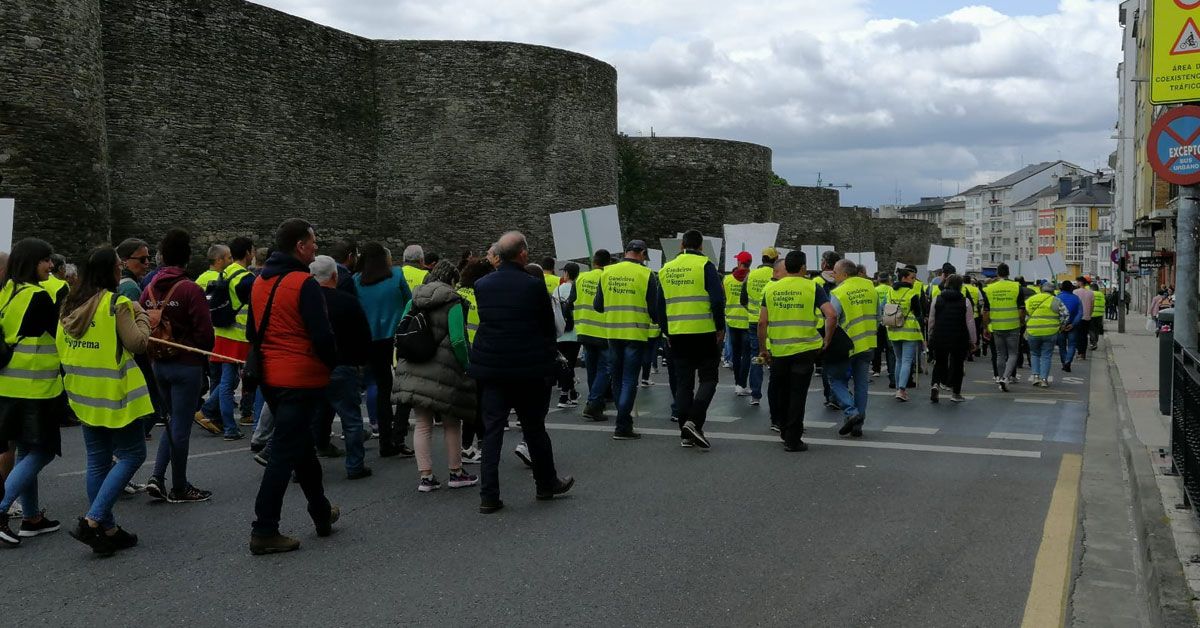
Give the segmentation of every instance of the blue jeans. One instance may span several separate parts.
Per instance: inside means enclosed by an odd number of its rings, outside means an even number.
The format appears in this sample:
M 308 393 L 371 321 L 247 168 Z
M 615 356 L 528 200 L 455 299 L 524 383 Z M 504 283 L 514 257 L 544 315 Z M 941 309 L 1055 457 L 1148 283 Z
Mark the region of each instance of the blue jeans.
M 726 343 L 733 348 L 730 359 L 736 386 L 746 387 L 747 383 L 748 368 L 750 364 L 749 345 L 745 337 L 748 330 L 729 327 L 726 333 Z
M 659 336 L 648 340 L 646 350 L 643 357 L 641 375 L 642 379 L 648 380 L 651 373 L 651 369 L 656 363 L 658 348 L 663 342 Z
M 896 359 L 896 375 L 895 382 L 897 389 L 903 390 L 907 387 L 921 343 L 919 340 L 893 340 L 892 342 Z
M 616 425 L 616 433 L 626 433 L 633 430 L 632 412 L 636 399 L 639 372 L 646 347 L 645 341 L 610 340 L 608 358 L 611 371 L 615 376 L 611 378 L 617 408 Z
M 850 356 L 848 360 L 836 363 L 826 364 L 823 369 L 828 373 L 831 390 L 834 398 L 842 408 L 846 417 L 865 416 L 869 394 L 870 366 L 873 355 L 871 351 L 866 351 Z M 849 383 L 852 378 L 854 384 L 853 397 L 849 390 Z
M 763 369 L 762 365 L 751 362 L 748 366 L 747 378 L 751 392 L 752 399 L 761 399 L 762 395 Z M 747 331 L 746 335 L 746 339 L 748 355 L 748 362 L 758 356 L 760 351 L 758 339 L 758 329 L 757 325 L 751 325 Z
M 327 400 L 341 420 L 342 429 L 345 440 L 345 469 L 348 474 L 363 469 L 365 450 L 362 437 L 363 427 L 363 419 L 360 406 L 361 402 L 360 389 L 361 371 L 358 367 L 342 365 L 335 368 L 332 372 L 330 382 L 326 389 Z
M 1031 355 L 1031 368 L 1034 374 L 1044 380 L 1049 378 L 1054 350 L 1058 340 L 1058 334 L 1047 336 L 1027 336 Z
M 163 479 L 169 462 L 172 470 L 171 488 L 182 491 L 188 487 L 187 464 L 194 408 L 202 386 L 203 367 L 174 361 L 155 362 L 153 366 L 162 397 L 169 413 L 168 424 L 160 438 L 152 477 Z
M 116 524 L 112 511 L 114 503 L 122 494 L 125 486 L 146 459 L 146 447 L 141 424 L 136 421 L 122 428 L 93 427 L 86 424 L 81 425 L 87 460 L 86 489 L 90 505 L 86 517 L 98 523 L 103 529 L 112 529 Z
M 590 407 L 604 404 L 605 390 L 610 386 L 610 363 L 607 349 L 589 345 L 584 345 L 584 362 L 589 384 L 587 403 Z
M 222 363 L 208 362 L 206 368 L 209 389 L 205 400 L 201 406 L 200 410 L 205 417 L 213 421 L 223 421 L 220 404 L 219 391 L 223 375 Z M 167 408 L 168 412 L 171 408 Z
M 0 499 L 0 512 L 6 512 L 15 500 L 20 496 L 24 518 L 36 517 L 39 511 L 38 488 L 38 473 L 53 460 L 53 454 L 40 446 L 31 446 L 18 442 L 16 448 L 15 465 L 4 483 L 5 493 L 3 499 Z
M 1076 355 L 1075 332 L 1067 332 L 1056 334 L 1056 343 L 1059 349 L 1060 359 L 1062 364 L 1070 364 Z

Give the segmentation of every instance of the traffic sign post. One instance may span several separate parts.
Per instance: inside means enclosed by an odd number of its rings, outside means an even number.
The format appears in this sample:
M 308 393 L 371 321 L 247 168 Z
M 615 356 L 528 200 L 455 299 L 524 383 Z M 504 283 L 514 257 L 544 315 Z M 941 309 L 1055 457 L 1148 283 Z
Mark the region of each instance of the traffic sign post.
M 1136 236 L 1128 239 L 1127 244 L 1129 250 L 1136 251 L 1153 251 L 1157 248 L 1154 236 Z
M 1152 51 L 1150 100 L 1154 104 L 1169 104 L 1200 100 L 1200 7 L 1200 0 L 1153 0 Z

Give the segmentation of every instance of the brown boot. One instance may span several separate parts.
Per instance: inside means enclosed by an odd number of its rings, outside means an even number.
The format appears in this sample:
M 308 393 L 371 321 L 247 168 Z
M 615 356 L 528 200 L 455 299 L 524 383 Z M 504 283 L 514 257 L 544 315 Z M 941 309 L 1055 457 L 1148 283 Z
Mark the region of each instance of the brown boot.
M 276 533 L 275 535 L 269 536 L 264 536 L 252 535 L 249 546 L 250 550 L 253 555 L 262 555 L 289 552 L 294 551 L 300 548 L 300 542 L 296 539 L 292 538 Z

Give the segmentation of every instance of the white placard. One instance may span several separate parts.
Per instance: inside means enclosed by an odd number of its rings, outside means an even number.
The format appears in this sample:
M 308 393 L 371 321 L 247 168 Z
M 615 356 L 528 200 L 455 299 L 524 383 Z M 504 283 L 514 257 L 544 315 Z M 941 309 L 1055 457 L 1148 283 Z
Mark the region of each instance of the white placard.
M 780 225 L 776 223 L 747 223 L 735 225 L 723 225 L 725 248 L 723 259 L 725 271 L 735 269 L 737 265 L 735 257 L 742 250 L 761 257 L 761 252 L 764 248 L 774 246 Z
M 824 252 L 834 250 L 834 246 L 830 245 L 801 245 L 800 250 L 805 253 L 806 259 L 806 266 L 809 270 L 820 271 L 821 256 Z
M 860 253 L 845 253 L 844 258 L 854 262 L 865 267 L 868 275 L 874 276 L 878 271 L 878 265 L 875 252 L 862 252 Z
M 1045 279 L 1051 281 L 1057 281 L 1057 277 L 1061 274 L 1066 273 L 1068 269 L 1061 253 L 1055 253 L 1048 256 L 1042 256 L 1030 262 L 1025 262 L 1022 269 L 1030 274 L 1034 274 L 1036 279 Z M 1035 280 L 1027 275 L 1025 279 L 1031 281 Z M 1010 267 L 1010 276 L 1017 276 L 1011 273 Z
M 647 264 L 650 269 L 655 272 L 660 271 L 664 262 L 664 253 L 662 250 L 654 249 L 648 249 L 647 251 L 648 257 Z
M 969 251 L 966 249 L 942 246 L 940 245 L 931 245 L 929 251 L 927 266 L 934 269 L 940 269 L 947 262 L 951 263 L 955 268 L 957 272 L 965 272 L 969 257 Z
M 623 246 L 616 204 L 604 206 L 551 214 L 550 219 L 557 258 L 566 260 L 589 259 L 597 249 L 607 249 L 616 256 L 623 252 Z
M 681 253 L 681 238 L 660 238 L 660 244 L 662 247 L 663 259 L 663 263 L 671 261 Z
M 723 239 L 719 237 L 703 236 L 704 242 L 702 251 L 713 263 L 719 267 L 720 261 L 720 256 L 723 245 Z M 676 237 L 681 239 L 684 233 L 678 232 Z M 667 246 L 664 244 L 664 252 Z
M 0 198 L 0 251 L 7 253 L 11 252 L 13 235 L 13 230 L 15 211 L 15 199 L 9 198 Z
M 1014 278 L 1020 276 L 1024 276 L 1027 281 L 1033 281 L 1037 278 L 1026 276 L 1026 272 L 1034 273 L 1033 261 L 1007 260 L 1004 262 L 1009 268 L 1010 277 Z

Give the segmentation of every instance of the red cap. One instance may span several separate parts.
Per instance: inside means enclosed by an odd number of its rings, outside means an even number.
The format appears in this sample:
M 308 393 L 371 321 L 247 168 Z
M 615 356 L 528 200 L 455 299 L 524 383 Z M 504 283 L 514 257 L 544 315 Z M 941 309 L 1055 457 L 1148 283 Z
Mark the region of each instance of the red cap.
M 736 261 L 740 264 L 752 263 L 753 257 L 749 252 L 745 251 L 740 251 L 735 257 Z

